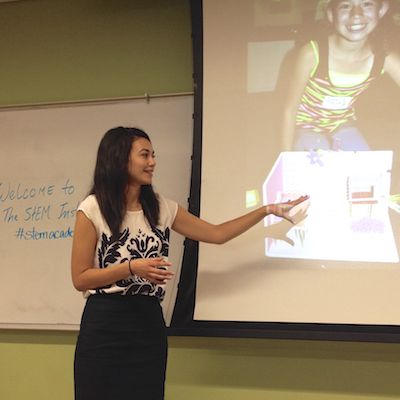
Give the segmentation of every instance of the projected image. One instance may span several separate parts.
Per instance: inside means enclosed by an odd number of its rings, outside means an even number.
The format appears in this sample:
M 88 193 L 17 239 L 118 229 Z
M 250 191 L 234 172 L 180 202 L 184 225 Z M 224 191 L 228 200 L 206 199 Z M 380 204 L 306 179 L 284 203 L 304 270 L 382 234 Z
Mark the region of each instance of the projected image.
M 293 228 L 291 234 L 299 238 L 292 247 L 288 240 L 266 239 L 266 254 L 271 256 L 366 261 L 399 262 L 393 234 L 390 226 L 389 207 L 399 213 L 400 207 L 398 168 L 394 168 L 391 180 L 393 152 L 388 152 L 386 163 L 374 163 L 380 156 L 370 150 L 389 149 L 399 150 L 398 145 L 386 143 L 382 137 L 382 130 L 386 136 L 397 135 L 399 128 L 398 119 L 380 121 L 378 126 L 371 109 L 381 101 L 375 94 L 382 96 L 383 87 L 379 90 L 384 77 L 388 80 L 382 83 L 400 89 L 400 56 L 395 50 L 399 37 L 392 34 L 396 19 L 394 12 L 396 2 L 385 0 L 360 1 L 356 0 L 330 0 L 309 2 L 307 8 L 303 2 L 272 2 L 257 0 L 257 4 L 262 16 L 255 17 L 258 24 L 273 25 L 273 16 L 282 16 L 274 20 L 289 22 L 303 32 L 308 27 L 308 32 L 296 40 L 256 42 L 248 44 L 248 93 L 260 91 L 277 91 L 279 76 L 284 76 L 287 82 L 282 114 L 281 134 L 283 150 L 309 152 L 306 156 L 314 166 L 319 167 L 318 184 L 303 178 L 304 169 L 295 156 L 288 154 L 281 155 L 276 162 L 264 185 L 264 204 L 281 198 L 281 192 L 274 189 L 270 181 L 276 181 L 278 175 L 283 182 L 294 181 L 292 171 L 297 171 L 296 185 L 299 192 L 312 194 L 313 199 L 320 199 L 319 192 L 330 193 L 324 204 L 340 200 L 322 185 L 325 180 L 340 179 L 338 190 L 347 182 L 347 191 L 351 190 L 351 183 L 355 181 L 343 160 L 347 155 L 329 155 L 325 151 L 344 152 L 351 151 L 354 159 L 351 169 L 362 157 L 353 155 L 354 151 L 371 152 L 362 158 L 373 165 L 365 169 L 363 180 L 374 182 L 377 176 L 385 176 L 386 187 L 378 207 L 371 204 L 377 201 L 368 189 L 359 193 L 365 193 L 365 199 L 351 199 L 348 192 L 346 202 L 357 205 L 370 204 L 384 215 L 378 222 L 374 216 L 367 215 L 357 220 L 353 214 L 349 216 L 351 224 L 337 224 L 343 219 L 335 214 L 335 229 L 321 222 L 327 218 L 320 214 L 313 225 L 310 221 L 316 206 L 311 208 L 306 230 L 303 225 Z M 352 250 L 346 250 L 335 240 L 336 245 L 324 250 L 323 242 L 305 241 L 305 231 L 328 237 L 332 232 Z M 386 246 L 376 247 L 373 254 L 363 251 L 362 247 L 368 245 L 368 236 L 372 240 L 379 230 L 379 238 L 394 250 L 386 253 Z M 263 81 L 259 78 L 271 58 L 276 62 L 269 62 L 268 79 Z M 357 104 L 364 100 L 369 105 L 357 113 Z M 284 60 L 290 54 L 291 65 L 285 69 Z M 305 250 L 306 243 L 312 243 L 313 249 L 311 253 Z M 353 232 L 349 243 L 346 234 L 349 228 Z M 352 242 L 360 243 L 359 251 L 356 247 Z M 327 156 L 333 164 L 326 165 Z M 386 173 L 382 174 L 382 166 L 388 169 Z M 268 190 L 274 191 L 273 196 L 267 194 Z M 256 69 L 258 61 L 262 69 Z M 367 125 L 372 122 L 374 129 Z M 299 240 L 303 245 L 298 247 Z M 342 235 L 337 234 L 343 229 Z
M 311 203 L 307 209 L 307 217 L 302 221 L 294 225 L 286 234 L 286 240 L 282 240 L 284 233 L 277 234 L 277 228 L 281 220 L 270 215 L 265 222 L 267 228 L 265 242 L 265 255 L 272 257 L 319 259 L 351 261 L 399 262 L 399 258 L 390 221 L 388 208 L 390 183 L 390 173 L 392 162 L 392 152 L 336 152 L 319 150 L 311 152 L 285 152 L 280 155 L 263 186 L 264 204 L 291 199 L 304 191 L 310 194 Z M 282 224 L 283 230 L 288 224 Z M 301 210 L 293 210 L 296 214 Z
M 282 149 L 301 151 L 320 149 L 347 150 L 372 150 L 376 148 L 376 138 L 371 138 L 371 129 L 365 128 L 365 120 L 369 120 L 380 100 L 379 86 L 384 92 L 388 83 L 400 90 L 400 59 L 399 50 L 400 2 L 396 0 L 329 0 L 291 1 L 255 0 L 254 25 L 265 32 L 265 40 L 249 40 L 247 60 L 248 65 L 247 88 L 248 93 L 276 92 L 278 102 L 281 95 L 285 96 L 281 122 Z M 277 26 L 285 26 L 281 30 L 277 31 Z M 362 97 L 369 100 L 363 102 Z
M 294 62 L 293 77 L 291 82 L 284 113 L 283 139 L 285 148 L 300 151 L 318 149 L 349 150 L 369 150 L 370 146 L 357 124 L 356 107 L 357 99 L 377 80 L 384 74 L 388 75 L 394 83 L 400 86 L 400 57 L 390 49 L 386 49 L 384 27 L 380 25 L 389 8 L 389 2 L 383 0 L 353 1 L 329 0 L 326 5 L 326 16 L 330 29 L 321 33 L 320 37 L 312 39 L 300 48 Z
M 400 229 L 400 0 L 203 0 L 203 57 L 200 216 L 209 221 L 224 221 L 263 205 L 309 195 L 309 202 L 293 210 L 296 220 L 295 225 L 270 216 L 243 235 L 220 247 L 201 244 L 199 248 L 194 317 L 199 320 L 389 324 L 399 325 Z

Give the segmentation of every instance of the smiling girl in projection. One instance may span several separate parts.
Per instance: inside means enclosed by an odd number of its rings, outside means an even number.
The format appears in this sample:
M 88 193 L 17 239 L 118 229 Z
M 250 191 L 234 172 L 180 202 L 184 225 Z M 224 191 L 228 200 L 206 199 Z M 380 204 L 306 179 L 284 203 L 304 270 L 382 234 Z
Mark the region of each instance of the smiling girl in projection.
M 389 0 L 331 0 L 327 2 L 326 16 L 332 28 L 330 34 L 318 40 L 311 40 L 299 50 L 284 114 L 283 129 L 283 145 L 285 150 L 305 151 L 318 149 L 327 150 L 369 150 L 369 146 L 356 125 L 356 117 L 354 105 L 358 97 L 382 74 L 387 73 L 400 87 L 400 56 L 393 52 L 386 52 L 382 42 L 372 40 L 377 27 L 389 8 Z

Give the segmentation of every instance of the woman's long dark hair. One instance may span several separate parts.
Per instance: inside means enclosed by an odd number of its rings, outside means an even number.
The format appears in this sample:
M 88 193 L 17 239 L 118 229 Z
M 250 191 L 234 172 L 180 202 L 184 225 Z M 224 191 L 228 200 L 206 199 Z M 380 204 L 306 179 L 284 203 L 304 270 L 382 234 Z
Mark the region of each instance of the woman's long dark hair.
M 95 195 L 99 205 L 102 214 L 115 238 L 119 236 L 121 227 L 126 211 L 126 199 L 125 195 L 129 180 L 129 174 L 128 167 L 130 154 L 133 142 L 139 138 L 144 138 L 150 141 L 149 136 L 142 130 L 135 128 L 117 127 L 107 131 L 100 142 L 98 150 L 93 183 L 90 193 Z M 140 201 L 144 214 L 152 229 L 157 226 L 159 219 L 159 204 L 158 199 L 151 185 L 142 185 L 139 200 Z

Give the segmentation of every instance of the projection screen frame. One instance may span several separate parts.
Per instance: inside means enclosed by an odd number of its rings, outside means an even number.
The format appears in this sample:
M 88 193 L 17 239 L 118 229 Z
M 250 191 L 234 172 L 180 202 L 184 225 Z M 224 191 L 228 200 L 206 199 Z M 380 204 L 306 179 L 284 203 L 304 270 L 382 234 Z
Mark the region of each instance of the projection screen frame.
M 199 321 L 193 319 L 194 313 L 198 255 L 198 243 L 187 239 L 185 245 L 180 282 L 171 325 L 168 329 L 168 334 L 172 336 L 236 337 L 305 340 L 351 341 L 396 343 L 400 342 L 400 325 L 332 324 L 324 323 L 298 323 L 215 321 Z M 193 58 L 194 71 L 193 75 L 194 83 L 194 132 L 190 195 L 189 202 L 189 211 L 196 215 L 200 215 L 200 202 L 202 139 L 203 80 L 203 13 L 201 0 L 191 0 L 192 37 L 194 53 Z

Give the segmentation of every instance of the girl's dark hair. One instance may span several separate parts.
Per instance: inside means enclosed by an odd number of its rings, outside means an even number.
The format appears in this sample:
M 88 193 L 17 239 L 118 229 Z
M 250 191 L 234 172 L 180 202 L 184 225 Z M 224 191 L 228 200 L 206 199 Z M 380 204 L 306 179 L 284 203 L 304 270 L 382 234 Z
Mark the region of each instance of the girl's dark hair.
M 100 142 L 98 150 L 93 183 L 90 193 L 95 195 L 99 205 L 100 210 L 108 225 L 114 237 L 118 237 L 127 208 L 125 195 L 127 186 L 129 181 L 129 174 L 128 167 L 130 154 L 133 142 L 139 138 L 144 138 L 150 141 L 149 136 L 143 131 L 137 128 L 117 127 L 107 131 Z M 144 214 L 152 229 L 157 226 L 159 219 L 159 204 L 158 199 L 151 185 L 143 185 L 141 191 L 139 200 L 141 204 Z

